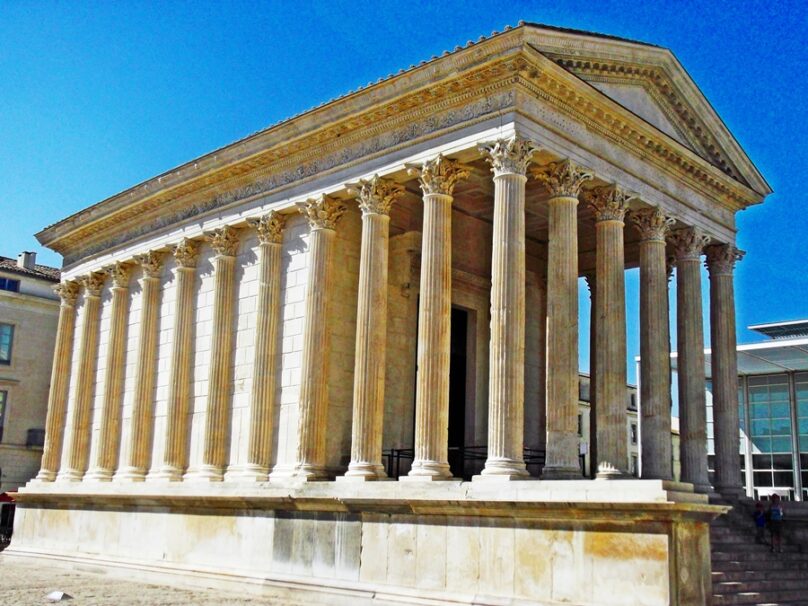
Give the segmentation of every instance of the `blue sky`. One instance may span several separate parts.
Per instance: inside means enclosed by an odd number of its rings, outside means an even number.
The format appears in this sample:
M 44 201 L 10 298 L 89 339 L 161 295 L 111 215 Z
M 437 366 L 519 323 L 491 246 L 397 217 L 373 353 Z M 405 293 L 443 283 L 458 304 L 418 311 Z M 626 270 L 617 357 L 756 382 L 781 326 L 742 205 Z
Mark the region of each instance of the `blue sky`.
M 749 252 L 737 271 L 738 323 L 741 342 L 758 339 L 744 327 L 752 323 L 808 317 L 808 272 L 805 267 L 808 220 L 800 210 L 808 187 L 808 120 L 804 69 L 808 62 L 808 20 L 804 2 L 579 2 L 309 2 L 34 2 L 6 0 L 0 4 L 0 225 L 4 227 L 0 255 L 13 256 L 23 249 L 38 250 L 42 262 L 58 265 L 61 258 L 39 247 L 32 234 L 74 212 L 177 165 L 329 99 L 521 19 L 612 34 L 647 41 L 673 50 L 776 192 L 765 203 L 739 214 L 739 245 Z M 635 271 L 627 279 L 630 357 L 637 353 Z

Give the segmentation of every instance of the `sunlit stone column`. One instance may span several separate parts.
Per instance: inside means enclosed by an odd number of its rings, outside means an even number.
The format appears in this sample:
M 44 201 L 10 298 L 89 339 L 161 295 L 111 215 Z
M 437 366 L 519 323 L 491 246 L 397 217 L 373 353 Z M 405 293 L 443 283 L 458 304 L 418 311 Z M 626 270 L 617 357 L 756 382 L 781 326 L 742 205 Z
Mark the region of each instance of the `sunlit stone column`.
M 449 378 L 451 313 L 451 230 L 452 194 L 457 181 L 468 176 L 468 171 L 457 162 L 438 155 L 435 159 L 425 162 L 421 168 L 411 168 L 411 172 L 419 175 L 424 205 L 421 266 L 416 391 L 415 456 L 408 478 L 438 480 L 451 478 L 448 457 Z
M 697 491 L 706 492 L 710 491 L 707 458 L 704 349 L 700 263 L 700 258 L 703 248 L 711 239 L 695 228 L 686 228 L 673 233 L 670 239 L 675 249 L 677 262 L 677 333 L 680 428 L 681 480 L 694 484 Z
M 670 392 L 670 357 L 667 273 L 666 260 L 666 237 L 674 219 L 667 216 L 659 207 L 639 210 L 632 213 L 630 218 L 640 234 L 640 350 L 641 454 L 643 478 L 673 480 L 672 460 Z
M 233 320 L 236 282 L 235 277 L 235 268 L 239 245 L 238 231 L 230 226 L 224 226 L 205 235 L 215 253 L 213 258 L 214 280 L 212 329 L 208 383 L 208 397 L 202 459 L 200 466 L 186 474 L 186 479 L 198 481 L 222 481 L 227 464 L 231 413 L 231 395 L 233 368 L 232 361 L 234 346 Z
M 135 261 L 141 265 L 143 271 L 141 299 L 141 310 L 137 356 L 136 361 L 133 406 L 130 434 L 130 444 L 127 465 L 116 474 L 115 480 L 144 481 L 150 465 L 154 427 L 154 408 L 156 368 L 159 339 L 159 319 L 161 287 L 161 278 L 163 267 L 163 252 L 151 251 L 136 257 Z
M 577 213 L 578 197 L 582 183 L 592 177 L 568 160 L 533 170 L 533 174 L 549 189 L 548 305 L 547 398 L 547 451 L 543 477 L 550 479 L 569 479 L 581 477 L 577 428 L 578 399 L 578 268 Z
M 65 281 L 54 288 L 61 300 L 51 378 L 46 423 L 45 439 L 40 471 L 35 479 L 40 481 L 51 482 L 55 480 L 60 465 L 65 428 L 69 381 L 71 370 L 76 312 L 75 307 L 80 288 L 76 281 Z
M 536 148 L 530 141 L 514 137 L 481 147 L 491 165 L 494 176 L 494 205 L 492 261 L 491 314 L 488 443 L 487 459 L 481 476 L 508 479 L 517 479 L 529 477 L 524 461 L 524 393 L 526 268 L 525 263 L 525 189 L 527 167 Z
M 627 203 L 633 197 L 615 185 L 594 189 L 588 201 L 594 212 L 596 236 L 596 322 L 595 326 L 596 370 L 594 377 L 595 397 L 597 404 L 597 449 L 598 477 L 608 478 L 629 475 L 626 433 L 626 387 L 627 379 L 626 356 L 625 268 L 624 257 L 624 218 L 628 208 Z
M 328 399 L 328 371 L 329 339 L 328 312 L 333 272 L 333 262 L 337 223 L 347 209 L 337 200 L 324 195 L 318 198 L 297 203 L 299 210 L 308 220 L 310 227 L 309 252 L 309 271 L 307 279 L 305 315 L 304 319 L 301 382 L 299 401 L 298 445 L 295 475 L 299 478 L 309 480 L 325 479 L 328 475 L 325 466 Z
M 105 272 L 94 272 L 80 279 L 84 290 L 84 302 L 83 321 L 74 394 L 74 403 L 71 419 L 71 440 L 69 446 L 67 464 L 60 470 L 57 479 L 61 481 L 81 481 L 87 469 L 91 434 L 91 411 L 96 375 L 98 351 L 100 310 L 100 296 L 106 276 Z
M 401 185 L 377 176 L 351 187 L 358 195 L 363 224 L 361 245 L 355 358 L 351 461 L 345 477 L 363 480 L 371 480 L 387 477 L 381 459 L 382 450 L 386 352 L 388 257 L 390 210 L 395 198 L 403 194 L 404 189 Z
M 121 414 L 129 307 L 129 290 L 130 266 L 125 263 L 118 263 L 107 271 L 112 279 L 111 291 L 112 295 L 110 329 L 106 360 L 104 388 L 98 449 L 94 468 L 87 474 L 86 479 L 100 481 L 110 481 L 117 466 L 120 447 L 121 427 Z
M 198 245 L 190 239 L 183 239 L 172 251 L 176 261 L 176 300 L 174 314 L 174 328 L 169 375 L 169 392 L 167 410 L 165 445 L 162 465 L 154 477 L 158 479 L 173 481 L 181 481 L 188 464 L 188 435 L 191 377 L 193 358 L 193 332 L 195 307 L 194 302 Z
M 262 217 L 248 220 L 249 225 L 256 230 L 259 242 L 259 282 L 256 311 L 256 329 L 247 460 L 243 467 L 234 471 L 234 475 L 240 479 L 259 481 L 266 481 L 270 465 L 273 428 L 273 417 L 276 407 L 276 374 L 278 366 L 281 307 L 282 303 L 281 290 L 282 247 L 285 218 L 276 211 L 271 211 Z
M 733 276 L 735 263 L 746 254 L 730 244 L 708 246 L 705 250 L 710 279 L 711 359 L 712 369 L 713 409 L 715 456 L 715 480 L 717 492 L 740 498 L 744 493 L 741 476 L 739 446 L 740 441 L 739 422 L 735 310 Z

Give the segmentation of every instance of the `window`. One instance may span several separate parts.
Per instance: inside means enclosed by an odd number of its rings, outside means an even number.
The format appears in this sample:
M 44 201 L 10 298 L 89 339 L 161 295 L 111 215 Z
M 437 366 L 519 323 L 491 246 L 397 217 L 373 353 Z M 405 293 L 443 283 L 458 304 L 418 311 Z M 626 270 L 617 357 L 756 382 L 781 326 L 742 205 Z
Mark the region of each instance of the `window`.
M 0 442 L 2 442 L 4 424 L 4 420 L 6 408 L 7 398 L 7 391 L 0 391 Z
M 15 292 L 19 292 L 20 281 L 15 279 L 0 277 L 0 290 L 5 290 Z
M 581 437 L 583 436 L 583 416 L 580 412 L 577 416 L 577 426 L 578 436 Z
M 631 444 L 636 446 L 638 437 L 637 432 L 637 424 L 633 423 L 631 423 L 630 428 L 630 434 Z
M 638 477 L 639 473 L 638 464 L 638 456 L 636 455 L 632 455 L 631 458 L 631 474 L 636 477 Z
M 753 477 L 755 488 L 775 488 L 781 490 L 791 490 L 794 486 L 792 434 L 792 422 L 789 401 L 789 389 L 787 374 L 754 376 L 748 378 L 750 427 L 749 432 L 751 441 Z M 800 375 L 796 376 L 798 386 L 800 382 Z
M 12 350 L 14 331 L 14 325 L 0 323 L 0 364 L 5 365 L 9 365 L 11 362 Z

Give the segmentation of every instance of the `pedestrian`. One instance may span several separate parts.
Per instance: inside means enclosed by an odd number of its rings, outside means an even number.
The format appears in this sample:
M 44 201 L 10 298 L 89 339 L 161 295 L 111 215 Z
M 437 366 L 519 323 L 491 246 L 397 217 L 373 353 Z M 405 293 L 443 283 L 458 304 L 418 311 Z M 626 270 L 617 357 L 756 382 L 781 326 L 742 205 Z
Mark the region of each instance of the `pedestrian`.
M 768 512 L 769 524 L 769 528 L 771 535 L 771 552 L 775 551 L 782 552 L 782 529 L 784 512 L 780 496 L 774 493 L 771 500 Z
M 758 501 L 755 506 L 755 511 L 753 515 L 755 526 L 755 542 L 758 544 L 765 544 L 766 513 L 762 502 Z

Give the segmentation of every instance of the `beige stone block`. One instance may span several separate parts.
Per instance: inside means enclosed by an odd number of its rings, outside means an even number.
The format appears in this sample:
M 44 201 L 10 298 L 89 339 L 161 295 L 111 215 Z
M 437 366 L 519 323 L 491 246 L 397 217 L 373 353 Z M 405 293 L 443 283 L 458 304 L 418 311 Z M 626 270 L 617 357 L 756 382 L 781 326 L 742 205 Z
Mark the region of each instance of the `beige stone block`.
M 512 595 L 514 584 L 515 529 L 506 522 L 504 524 L 497 520 L 481 520 L 479 530 L 480 546 L 479 593 L 489 595 L 503 595 L 507 596 Z
M 388 556 L 388 532 L 392 527 L 389 516 L 380 514 L 369 514 L 362 517 L 361 549 L 361 557 L 359 573 L 359 580 L 364 583 L 387 583 Z
M 407 587 L 414 587 L 416 583 L 416 537 L 417 527 L 413 519 L 409 516 L 391 516 L 387 540 L 388 561 L 387 572 L 387 583 Z
M 550 542 L 548 538 L 552 534 L 527 524 L 519 524 L 514 530 L 514 565 L 515 569 L 514 582 L 514 594 L 520 598 L 539 600 L 551 600 L 552 586 L 552 562 L 548 555 L 550 551 Z
M 446 566 L 446 590 L 454 592 L 477 593 L 478 589 L 480 569 L 480 531 L 477 519 L 468 517 L 453 517 L 447 525 L 446 546 L 447 559 Z
M 416 585 L 421 588 L 444 590 L 447 580 L 447 535 L 446 518 L 442 516 L 431 517 L 425 518 L 419 518 L 416 535 L 416 564 L 415 562 Z

